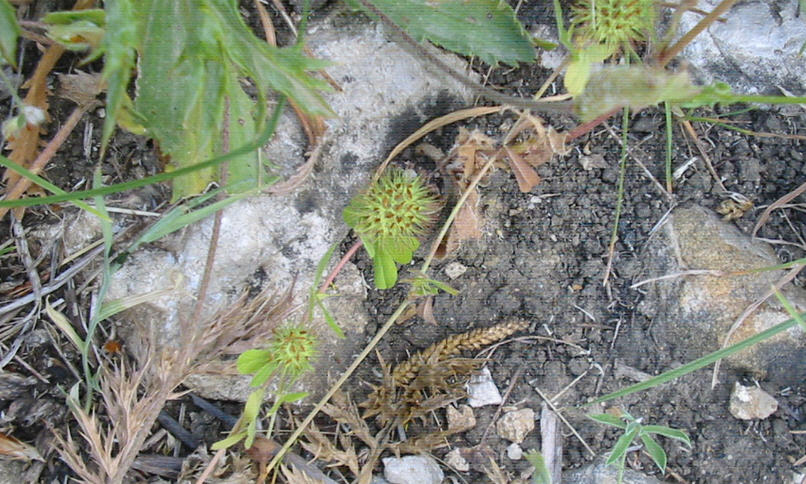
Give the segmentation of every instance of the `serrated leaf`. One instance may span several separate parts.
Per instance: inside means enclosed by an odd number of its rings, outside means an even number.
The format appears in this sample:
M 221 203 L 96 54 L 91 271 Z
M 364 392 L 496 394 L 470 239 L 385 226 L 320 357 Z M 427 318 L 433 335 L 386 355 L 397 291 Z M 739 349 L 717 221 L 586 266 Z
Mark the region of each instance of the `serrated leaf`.
M 0 0 L 0 61 L 11 65 L 16 68 L 16 59 L 15 57 L 17 44 L 17 40 L 21 32 L 16 16 L 15 10 L 7 0 Z
M 607 414 L 592 414 L 586 416 L 593 420 L 603 424 L 613 426 L 622 429 L 626 429 L 627 425 L 622 419 L 613 415 Z
M 251 374 L 257 371 L 271 360 L 271 353 L 266 350 L 251 349 L 244 352 L 238 357 L 236 365 L 239 373 L 246 375 L 247 374 Z
M 535 51 L 528 34 L 517 19 L 515 13 L 507 3 L 499 0 L 444 0 L 438 1 L 416 0 L 371 0 L 371 3 L 417 41 L 428 40 L 440 46 L 463 55 L 474 56 L 491 65 L 496 65 L 500 62 L 511 65 L 516 65 L 520 62 L 532 62 L 535 57 Z M 357 1 L 351 0 L 351 4 L 373 16 L 375 16 Z
M 651 425 L 647 425 L 642 428 L 643 433 L 663 435 L 663 436 L 683 442 L 690 447 L 692 445 L 689 436 L 683 431 L 677 429 L 673 429 L 665 426 Z
M 391 256 L 382 248 L 378 247 L 373 259 L 374 265 L 374 278 L 375 286 L 379 289 L 387 289 L 393 287 L 397 280 L 397 268 L 395 263 Z
M 649 435 L 642 432 L 640 436 L 647 452 L 659 468 L 661 472 L 665 472 L 667 460 L 667 456 L 663 448 Z

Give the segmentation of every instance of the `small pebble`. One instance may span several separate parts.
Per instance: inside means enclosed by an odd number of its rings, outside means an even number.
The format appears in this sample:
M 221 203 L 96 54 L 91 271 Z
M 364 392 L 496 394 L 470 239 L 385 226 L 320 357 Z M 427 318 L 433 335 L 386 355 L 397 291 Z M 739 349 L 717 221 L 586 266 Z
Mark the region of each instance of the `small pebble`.
M 755 386 L 744 386 L 737 382 L 736 383 L 730 397 L 729 411 L 735 418 L 743 420 L 765 419 L 774 413 L 778 407 L 778 403 L 770 394 Z
M 468 269 L 467 267 L 460 263 L 455 261 L 446 265 L 444 271 L 448 278 L 452 280 L 457 278 L 464 274 Z
M 518 443 L 512 443 L 507 447 L 506 452 L 509 459 L 514 461 L 519 460 L 523 457 L 523 451 L 521 447 Z
M 502 403 L 503 399 L 493 380 L 489 370 L 486 366 L 478 374 L 473 376 L 467 384 L 468 403 L 471 407 L 476 408 L 488 405 L 498 405 Z
M 384 467 L 384 476 L 387 481 L 392 484 L 440 484 L 444 478 L 444 474 L 435 460 L 431 457 L 420 455 L 415 456 L 411 455 L 399 458 L 391 457 L 382 459 Z
M 452 406 L 447 407 L 447 412 L 448 430 L 459 432 L 473 428 L 476 424 L 476 419 L 474 415 L 473 410 L 469 405 L 460 405 L 458 409 Z
M 529 432 L 535 428 L 535 415 L 533 410 L 529 408 L 522 409 L 505 413 L 496 424 L 496 429 L 497 433 L 500 437 L 515 443 L 521 443 Z
M 446 454 L 445 458 L 445 462 L 454 469 L 461 472 L 465 472 L 469 471 L 470 467 L 468 462 L 461 454 L 460 449 L 455 449 Z

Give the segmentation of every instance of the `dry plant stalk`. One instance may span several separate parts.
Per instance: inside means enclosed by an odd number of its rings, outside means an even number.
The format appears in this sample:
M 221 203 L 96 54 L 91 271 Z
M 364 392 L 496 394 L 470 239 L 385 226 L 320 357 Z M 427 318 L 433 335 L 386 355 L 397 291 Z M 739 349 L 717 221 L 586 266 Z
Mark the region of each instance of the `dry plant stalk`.
M 125 475 L 134 461 L 166 401 L 181 396 L 173 391 L 192 373 L 200 370 L 221 354 L 239 351 L 240 347 L 259 337 L 265 338 L 291 310 L 291 290 L 280 296 L 273 296 L 266 290 L 250 301 L 243 295 L 231 305 L 202 322 L 183 321 L 183 340 L 178 346 L 157 348 L 152 340 L 131 348 L 134 354 L 131 360 L 123 359 L 117 364 L 103 363 L 100 369 L 101 393 L 107 418 L 102 420 L 94 411 L 86 411 L 73 399 L 68 398 L 68 403 L 79 424 L 91 462 L 87 462 L 77 443 L 69 432 L 65 436 L 54 429 L 54 434 L 61 447 L 59 451 L 62 459 L 73 469 L 84 482 L 101 484 L 123 482 Z M 191 328 L 198 325 L 199 331 Z

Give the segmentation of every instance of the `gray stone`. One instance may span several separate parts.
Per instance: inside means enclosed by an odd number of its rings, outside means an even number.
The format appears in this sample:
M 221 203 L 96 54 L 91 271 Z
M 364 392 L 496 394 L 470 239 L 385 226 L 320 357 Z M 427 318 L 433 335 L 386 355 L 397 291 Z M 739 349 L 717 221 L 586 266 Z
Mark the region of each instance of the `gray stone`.
M 774 2 L 763 0 L 752 0 L 737 3 L 723 17 L 725 22 L 714 22 L 710 27 L 695 38 L 682 52 L 697 77 L 703 82 L 710 83 L 716 81 L 727 82 L 736 92 L 783 94 L 774 87 L 782 86 L 790 90 L 796 90 L 795 95 L 802 95 L 806 85 L 806 65 L 799 53 L 806 36 L 806 23 L 796 15 L 798 1 Z M 679 32 L 684 34 L 703 18 L 699 13 L 687 12 L 682 17 Z M 696 6 L 705 11 L 712 11 L 721 0 L 700 0 Z
M 519 444 L 514 442 L 508 446 L 506 450 L 507 457 L 511 460 L 515 461 L 520 460 L 523 456 L 523 450 Z
M 496 424 L 496 432 L 502 438 L 518 444 L 522 442 L 527 434 L 535 428 L 535 414 L 533 410 L 528 407 L 523 409 L 507 412 L 502 416 Z
M 25 469 L 27 464 L 21 461 L 15 460 L 0 459 L 0 484 L 18 484 L 26 481 L 26 474 Z
M 774 413 L 778 407 L 778 402 L 768 393 L 756 386 L 744 386 L 736 382 L 730 397 L 729 406 L 729 411 L 735 418 L 743 420 L 765 419 Z
M 605 459 L 599 458 L 595 462 L 576 470 L 564 472 L 562 482 L 565 484 L 618 484 L 618 469 L 613 465 L 609 466 L 605 464 Z M 662 484 L 662 481 L 627 468 L 623 472 L 622 484 Z
M 449 263 L 445 266 L 444 271 L 447 277 L 452 280 L 457 278 L 464 274 L 468 269 L 467 267 L 459 262 L 454 261 Z
M 452 110 L 451 102 L 462 106 L 471 97 L 468 91 L 389 39 L 377 25 L 356 23 L 348 25 L 312 24 L 307 39 L 316 56 L 331 61 L 328 72 L 344 90 L 325 95 L 338 117 L 327 120 L 326 145 L 312 175 L 292 195 L 258 196 L 238 202 L 224 210 L 218 247 L 206 305 L 210 312 L 229 304 L 250 278 L 282 293 L 296 280 L 294 303 L 304 304 L 317 264 L 328 249 L 343 238 L 349 229 L 340 218 L 343 206 L 368 182 L 371 170 L 377 166 L 394 143 L 408 135 L 428 118 Z M 158 345 L 177 341 L 178 320 L 190 313 L 201 279 L 212 228 L 212 217 L 186 228 L 182 233 L 134 253 L 114 277 L 108 295 L 111 300 L 162 289 L 167 293 L 123 314 L 121 327 L 132 327 L 128 338 L 143 340 L 146 334 L 158 334 Z M 341 296 L 326 301 L 347 335 L 344 339 L 335 338 L 321 317 L 315 320 L 313 329 L 321 336 L 320 359 L 303 390 L 317 395 L 327 384 L 328 375 L 337 375 L 349 364 L 359 345 L 363 344 L 364 325 L 369 317 L 362 307 L 366 284 L 355 270 L 353 275 L 340 275 L 336 282 Z M 305 137 L 297 119 L 290 110 L 283 115 L 277 134 L 265 150 L 267 159 L 280 166 L 285 175 L 291 174 L 304 162 Z M 190 385 L 205 397 L 244 400 L 248 394 L 246 379 L 235 375 L 230 361 L 229 376 L 218 371 L 194 377 Z M 461 71 L 467 66 L 455 56 L 435 51 L 440 58 Z M 394 131 L 405 125 L 405 131 Z
M 742 275 L 685 275 L 659 280 L 642 286 L 647 295 L 638 308 L 652 319 L 656 339 L 663 349 L 673 347 L 682 351 L 688 361 L 719 349 L 730 328 L 748 306 L 761 298 L 785 272 L 780 270 L 759 272 Z M 639 280 L 675 274 L 688 270 L 741 271 L 773 266 L 780 263 L 769 244 L 751 238 L 710 210 L 696 206 L 684 206 L 674 210 L 646 248 L 643 255 L 644 271 Z M 801 329 L 795 326 L 724 360 L 731 367 L 785 386 L 802 382 L 806 377 L 806 343 Z M 733 332 L 729 344 L 736 343 L 789 319 L 789 315 L 774 297 L 770 297 Z M 806 296 L 801 289 L 786 284 L 781 291 L 800 313 L 806 308 Z
M 422 455 L 413 456 L 409 455 L 400 458 L 390 457 L 382 459 L 384 466 L 384 476 L 387 481 L 392 484 L 440 484 L 444 478 L 444 474 L 435 460 L 431 457 Z
M 485 367 L 477 374 L 472 376 L 467 384 L 468 403 L 471 407 L 476 408 L 488 405 L 497 405 L 501 404 L 503 400 L 501 395 L 493 380 L 489 368 Z

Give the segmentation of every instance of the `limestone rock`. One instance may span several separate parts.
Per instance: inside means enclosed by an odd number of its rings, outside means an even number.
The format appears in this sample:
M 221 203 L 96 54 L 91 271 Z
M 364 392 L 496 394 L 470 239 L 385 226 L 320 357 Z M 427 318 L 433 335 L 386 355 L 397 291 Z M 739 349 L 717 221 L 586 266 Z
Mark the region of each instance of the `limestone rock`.
M 783 86 L 801 95 L 806 86 L 806 66 L 798 53 L 806 34 L 806 24 L 797 14 L 798 2 L 770 2 L 763 0 L 750 0 L 736 3 L 723 17 L 725 21 L 712 23 L 708 29 L 700 34 L 681 53 L 703 82 L 711 83 L 717 81 L 727 82 L 736 92 L 751 93 L 765 93 L 775 90 L 775 94 L 783 94 L 774 87 Z M 679 32 L 686 32 L 702 19 L 701 15 L 688 11 L 682 17 Z M 695 5 L 705 11 L 712 11 L 721 0 L 701 0 Z
M 421 455 L 413 456 L 409 455 L 400 458 L 390 457 L 382 459 L 384 467 L 384 476 L 387 481 L 392 484 L 440 484 L 444 478 L 444 474 L 437 463 L 433 458 Z
M 744 386 L 736 382 L 730 397 L 729 410 L 732 415 L 738 419 L 744 420 L 765 419 L 774 413 L 778 407 L 778 402 L 768 393 L 756 386 Z
M 692 275 L 664 279 L 644 285 L 646 296 L 638 309 L 652 319 L 655 339 L 668 349 L 675 348 L 689 361 L 719 349 L 729 329 L 750 304 L 758 300 L 785 272 L 780 270 L 759 272 L 736 276 Z M 643 274 L 637 277 L 641 280 L 697 269 L 731 272 L 772 266 L 780 263 L 772 248 L 764 242 L 752 239 L 731 223 L 725 222 L 714 212 L 698 206 L 684 206 L 675 209 L 645 249 Z M 796 326 L 726 359 L 725 364 L 742 371 L 746 371 L 775 384 L 787 385 L 799 383 L 806 379 L 806 341 L 800 328 Z M 736 343 L 790 318 L 787 311 L 772 297 L 759 307 L 733 334 L 729 343 Z M 802 290 L 788 285 L 781 290 L 798 312 L 806 307 L 806 296 Z
M 527 434 L 535 428 L 535 414 L 533 410 L 529 408 L 522 409 L 505 413 L 496 424 L 496 430 L 498 435 L 502 438 L 518 444 L 522 442 Z
M 523 456 L 523 450 L 519 444 L 514 442 L 508 446 L 506 450 L 507 457 L 511 460 L 515 461 L 516 460 L 520 460 Z

